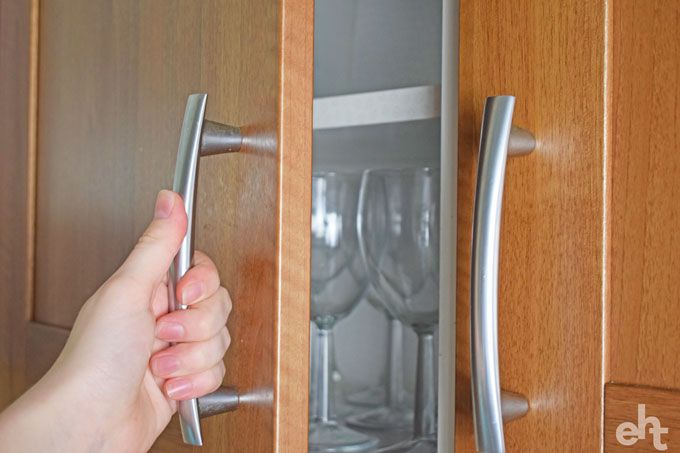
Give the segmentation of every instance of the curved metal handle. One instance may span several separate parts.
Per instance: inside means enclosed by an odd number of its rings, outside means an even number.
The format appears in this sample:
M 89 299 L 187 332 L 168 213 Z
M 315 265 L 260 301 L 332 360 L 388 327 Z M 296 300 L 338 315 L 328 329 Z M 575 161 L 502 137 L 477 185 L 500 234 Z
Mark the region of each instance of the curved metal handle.
M 507 155 L 518 155 L 530 153 L 535 148 L 535 140 L 529 132 L 512 126 L 512 120 L 515 98 L 511 96 L 497 96 L 487 98 L 484 110 L 481 130 L 472 237 L 471 296 L 471 376 L 473 413 L 477 450 L 486 453 L 501 453 L 505 452 L 503 429 L 503 406 L 512 411 L 508 419 L 517 418 L 528 411 L 528 402 L 522 395 L 509 394 L 503 399 L 499 379 L 497 313 L 498 309 L 498 273 L 502 198 Z
M 195 208 L 199 158 L 203 155 L 210 155 L 238 151 L 243 143 L 239 128 L 203 120 L 207 101 L 207 94 L 192 94 L 188 98 L 181 130 L 173 186 L 173 190 L 183 198 L 188 221 L 186 233 L 170 271 L 169 310 L 186 309 L 186 305 L 178 304 L 175 297 L 175 287 L 178 282 L 190 268 L 193 260 Z M 184 442 L 193 445 L 202 445 L 199 405 L 196 398 L 179 402 L 178 410 L 181 429 Z

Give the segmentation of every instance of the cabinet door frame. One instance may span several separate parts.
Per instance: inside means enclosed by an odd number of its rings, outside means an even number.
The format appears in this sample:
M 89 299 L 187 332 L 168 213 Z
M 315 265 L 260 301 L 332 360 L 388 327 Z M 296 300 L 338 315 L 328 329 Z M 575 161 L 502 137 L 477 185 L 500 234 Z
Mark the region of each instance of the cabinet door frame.
M 457 232 L 458 153 L 458 96 L 459 82 L 458 78 L 459 64 L 459 0 L 442 0 L 442 42 L 440 148 L 440 203 L 441 209 L 440 224 L 439 326 L 438 401 L 438 448 L 439 452 L 454 451 L 455 432 L 456 338 Z

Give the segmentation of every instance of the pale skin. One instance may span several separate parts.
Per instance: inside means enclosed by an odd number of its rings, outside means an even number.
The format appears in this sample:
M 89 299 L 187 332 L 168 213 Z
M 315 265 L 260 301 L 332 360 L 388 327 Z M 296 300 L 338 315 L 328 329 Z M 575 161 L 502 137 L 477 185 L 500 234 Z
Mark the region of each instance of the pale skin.
M 232 306 L 228 291 L 221 286 L 216 266 L 205 254 L 196 251 L 193 266 L 176 286 L 177 299 L 190 308 L 168 313 L 167 276 L 169 268 L 185 233 L 187 221 L 182 199 L 171 191 L 161 191 L 157 198 L 153 220 L 122 266 L 87 300 L 80 312 L 64 349 L 56 362 L 44 377 L 0 415 L 0 450 L 19 452 L 49 451 L 80 452 L 147 451 L 166 426 L 177 409 L 177 401 L 202 396 L 215 390 L 221 385 L 225 370 L 222 359 L 230 343 L 226 322 Z

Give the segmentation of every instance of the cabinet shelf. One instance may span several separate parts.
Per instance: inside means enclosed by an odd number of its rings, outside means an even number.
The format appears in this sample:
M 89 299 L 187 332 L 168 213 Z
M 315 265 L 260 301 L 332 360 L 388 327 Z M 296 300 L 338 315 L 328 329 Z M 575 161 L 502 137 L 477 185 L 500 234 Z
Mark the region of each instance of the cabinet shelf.
M 421 86 L 386 90 L 316 98 L 313 107 L 313 126 L 314 130 L 332 129 L 423 120 L 440 117 L 440 86 Z

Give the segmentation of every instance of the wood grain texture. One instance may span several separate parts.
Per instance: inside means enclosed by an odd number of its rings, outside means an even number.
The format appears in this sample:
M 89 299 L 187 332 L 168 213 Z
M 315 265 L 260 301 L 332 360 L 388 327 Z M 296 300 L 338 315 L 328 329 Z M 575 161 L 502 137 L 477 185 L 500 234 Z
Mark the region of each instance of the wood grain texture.
M 680 369 L 677 364 L 680 353 L 680 332 L 678 325 L 680 290 L 680 202 L 680 58 L 680 3 L 672 0 L 632 1 L 612 3 L 612 160 L 611 317 L 609 325 L 610 345 L 609 380 L 617 382 L 680 389 Z
M 529 1 L 518 0 L 481 2 L 460 0 L 460 42 L 457 318 L 456 452 L 474 452 L 469 379 L 470 267 L 471 230 L 480 122 L 486 96 L 508 94 L 517 96 L 514 123 L 535 133 L 539 145 L 532 155 L 509 159 L 507 165 L 501 235 L 499 305 L 500 371 L 502 388 L 527 395 L 532 407 L 526 417 L 505 425 L 506 448 L 510 452 L 574 451 L 591 452 L 600 451 L 602 402 L 602 334 L 604 165 L 604 124 L 605 2 Z
M 2 329 L 3 340 L 0 380 L 21 389 L 47 369 L 55 358 L 78 311 L 91 292 L 118 266 L 150 219 L 156 191 L 171 184 L 180 125 L 187 94 L 200 91 L 209 92 L 208 119 L 245 126 L 245 150 L 240 154 L 202 159 L 198 201 L 197 247 L 211 254 L 235 303 L 229 325 L 233 340 L 227 359 L 225 383 L 237 386 L 245 395 L 270 395 L 258 404 L 244 404 L 237 413 L 209 418 L 203 422 L 206 445 L 201 451 L 303 451 L 306 446 L 308 353 L 309 231 L 311 174 L 312 42 L 312 4 L 311 0 L 263 1 L 191 1 L 41 2 L 39 71 L 37 188 L 35 302 L 25 290 L 29 285 L 31 248 L 30 136 L 30 56 L 30 4 L 2 1 L 2 61 L 19 67 L 14 74 L 1 73 L 3 146 L 10 151 L 2 154 L 3 214 L 3 266 Z M 176 419 L 154 446 L 154 451 L 190 451 L 181 444 Z M 16 391 L 1 394 L 5 404 Z M 31 354 L 30 367 L 21 361 L 26 354 Z M 31 306 L 35 323 L 27 323 Z
M 276 371 L 278 378 L 274 396 L 276 400 L 275 427 L 275 453 L 298 453 L 307 451 L 308 436 L 309 356 L 309 309 L 311 278 L 311 211 L 312 139 L 314 4 L 313 0 L 281 0 L 280 71 L 278 140 L 279 172 L 278 213 L 279 234 L 277 244 L 280 259 L 277 268 L 279 278 L 278 297 Z
M 30 65 L 31 49 L 31 29 L 32 13 L 30 1 L 0 0 L 0 82 L 0 289 L 0 379 L 0 410 L 15 399 L 24 388 L 24 354 L 25 342 L 16 340 L 23 338 L 25 333 L 26 305 L 22 303 L 26 296 L 26 288 L 30 286 L 30 265 L 29 252 L 31 239 L 30 175 L 33 155 L 29 152 L 30 95 L 31 71 Z
M 171 186 L 179 129 L 188 93 L 209 92 L 206 116 L 215 121 L 246 126 L 245 152 L 235 155 L 210 157 L 202 160 L 197 203 L 196 248 L 208 252 L 217 264 L 224 285 L 229 289 L 235 305 L 229 324 L 233 341 L 225 362 L 228 371 L 224 381 L 245 393 L 272 391 L 275 385 L 277 288 L 276 261 L 278 170 L 276 147 L 279 66 L 277 57 L 279 12 L 276 4 L 263 1 L 147 2 L 55 1 L 42 3 L 40 27 L 39 120 L 35 321 L 69 328 L 82 303 L 120 263 L 148 223 L 157 189 Z M 273 448 L 274 405 L 243 405 L 238 412 L 204 420 L 203 427 L 207 451 L 268 451 Z M 176 443 L 174 452 L 192 449 Z
M 649 430 L 652 426 L 647 425 L 645 439 L 640 439 L 633 445 L 625 446 L 618 442 L 616 435 L 617 429 L 621 423 L 631 422 L 639 427 L 638 404 L 645 404 L 645 417 L 658 417 L 661 427 L 668 428 L 668 434 L 661 434 L 660 441 L 667 445 L 667 451 L 674 452 L 680 449 L 680 406 L 680 392 L 656 388 L 611 384 L 607 384 L 605 390 L 605 414 L 604 437 L 604 453 L 651 452 L 658 452 L 653 443 L 653 438 Z

